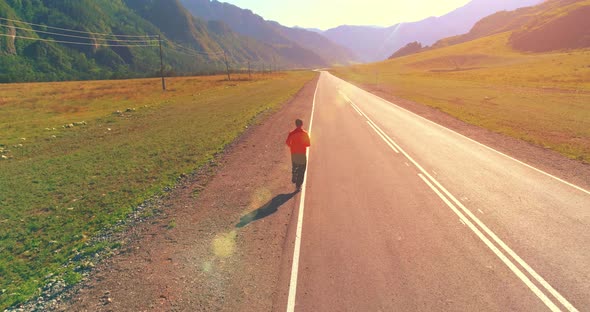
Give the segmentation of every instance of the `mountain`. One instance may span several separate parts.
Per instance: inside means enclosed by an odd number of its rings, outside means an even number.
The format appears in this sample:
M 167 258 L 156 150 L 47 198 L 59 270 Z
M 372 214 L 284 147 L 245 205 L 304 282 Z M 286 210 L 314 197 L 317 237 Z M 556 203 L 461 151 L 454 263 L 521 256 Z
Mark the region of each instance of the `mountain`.
M 226 51 L 234 66 L 246 67 L 248 61 L 255 63 L 266 63 L 270 65 L 273 61 L 278 62 L 288 67 L 310 67 L 323 64 L 321 60 L 303 53 L 299 55 L 283 48 L 276 48 L 256 40 L 240 35 L 232 30 L 229 26 L 219 21 L 208 21 L 194 16 L 177 0 L 124 0 L 128 7 L 141 17 L 151 22 L 164 35 L 173 41 L 189 47 L 202 53 L 208 54 L 208 60 L 215 62 L 221 62 L 222 58 L 221 52 Z
M 548 0 L 540 4 L 511 11 L 501 11 L 486 17 L 477 22 L 468 33 L 439 40 L 430 47 L 411 50 L 406 46 L 395 53 L 389 58 L 394 58 L 416 53 L 450 46 L 505 32 L 510 32 L 509 46 L 514 49 L 529 52 L 545 52 L 557 50 L 589 48 L 590 41 L 590 0 Z
M 464 6 L 440 17 L 430 17 L 417 22 L 402 23 L 386 28 L 363 26 L 342 26 L 323 32 L 324 36 L 341 45 L 347 47 L 358 55 L 362 61 L 371 62 L 383 60 L 387 58 L 395 51 L 411 42 L 417 41 L 424 45 L 430 45 L 440 39 L 465 33 L 480 19 L 490 14 L 504 10 L 510 10 L 540 3 L 543 0 L 473 0 Z
M 519 29 L 513 32 L 510 38 L 510 43 L 512 47 L 518 50 L 532 52 L 544 52 L 558 50 L 588 48 L 590 47 L 590 1 L 556 0 L 549 0 L 548 2 L 537 7 L 538 12 L 529 22 Z
M 159 34 L 163 41 L 163 56 L 165 72 L 170 75 L 220 72 L 225 69 L 223 51 L 227 51 L 227 58 L 232 68 L 246 68 L 248 61 L 259 67 L 263 64 L 279 64 L 283 67 L 306 67 L 325 66 L 326 62 L 315 54 L 302 48 L 288 46 L 274 46 L 236 33 L 227 25 L 219 21 L 208 21 L 194 16 L 187 11 L 179 0 L 86 0 L 68 1 L 38 0 L 0 0 L 0 82 L 43 81 L 128 78 L 159 75 L 160 59 L 157 37 Z
M 327 65 L 342 64 L 349 64 L 357 60 L 357 57 L 349 50 L 333 42 L 315 31 L 299 28 L 290 28 L 273 21 L 268 21 L 249 10 L 242 9 L 234 5 L 213 0 L 182 0 L 182 2 L 190 12 L 194 15 L 209 21 L 216 20 L 221 21 L 229 25 L 231 29 L 243 35 L 248 36 L 276 47 L 287 46 L 295 50 L 307 50 L 313 53 Z
M 317 28 L 307 28 L 296 26 L 294 26 L 294 28 L 303 29 L 313 32 L 321 34 L 325 31 L 322 30 Z
M 359 56 L 360 60 L 363 62 L 371 62 L 381 60 L 383 55 L 392 52 L 388 37 L 394 32 L 394 28 L 384 28 L 369 26 L 357 26 L 343 25 L 326 31 L 322 34 L 327 38 L 343 46 L 347 47 Z
M 391 59 L 401 57 L 421 52 L 425 50 L 425 47 L 422 46 L 421 43 L 417 42 L 411 42 L 397 51 L 391 56 L 388 58 Z

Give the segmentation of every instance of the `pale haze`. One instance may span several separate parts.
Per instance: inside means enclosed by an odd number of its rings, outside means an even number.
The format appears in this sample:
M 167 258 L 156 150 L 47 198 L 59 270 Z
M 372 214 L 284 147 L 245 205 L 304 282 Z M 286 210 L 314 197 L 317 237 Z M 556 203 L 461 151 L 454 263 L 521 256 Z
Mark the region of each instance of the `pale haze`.
M 268 20 L 274 20 L 286 26 L 299 26 L 309 28 L 319 28 L 324 30 L 342 25 L 361 25 L 390 26 L 400 22 L 406 22 L 417 21 L 432 16 L 440 16 L 466 4 L 470 0 L 414 0 L 406 1 L 384 0 L 343 1 L 333 0 L 283 0 L 279 1 L 273 0 L 226 0 L 220 2 L 228 2 L 243 8 L 248 9 Z

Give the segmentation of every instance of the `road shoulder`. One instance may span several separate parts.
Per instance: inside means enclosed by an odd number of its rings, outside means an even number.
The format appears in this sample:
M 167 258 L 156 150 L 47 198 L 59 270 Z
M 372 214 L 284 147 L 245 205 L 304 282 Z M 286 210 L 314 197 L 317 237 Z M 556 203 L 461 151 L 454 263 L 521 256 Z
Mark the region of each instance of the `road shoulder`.
M 166 216 L 140 225 L 133 229 L 134 240 L 126 246 L 125 251 L 99 264 L 87 281 L 76 288 L 70 299 L 60 305 L 56 310 L 73 311 L 146 311 L 267 311 L 275 309 L 279 277 L 287 256 L 288 236 L 292 214 L 296 212 L 297 197 L 290 182 L 290 157 L 284 141 L 296 118 L 307 118 L 311 110 L 313 95 L 318 77 L 307 84 L 275 113 L 250 129 L 235 142 L 219 160 L 209 183 L 203 188 L 203 179 L 195 178 L 172 191 L 162 205 Z

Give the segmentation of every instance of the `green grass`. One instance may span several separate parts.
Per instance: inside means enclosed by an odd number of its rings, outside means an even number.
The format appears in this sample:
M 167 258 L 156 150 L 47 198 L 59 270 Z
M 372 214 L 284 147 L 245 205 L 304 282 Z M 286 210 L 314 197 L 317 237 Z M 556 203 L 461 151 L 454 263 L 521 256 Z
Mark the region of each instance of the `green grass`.
M 308 71 L 256 77 L 253 81 L 222 82 L 222 77 L 178 78 L 168 80 L 169 91 L 162 93 L 158 79 L 139 80 L 0 85 L 0 141 L 10 159 L 0 161 L 0 310 L 31 298 L 46 281 L 49 274 L 61 274 L 68 284 L 78 282 L 81 276 L 71 268 L 62 267 L 68 261 L 109 246 L 87 244 L 90 238 L 100 230 L 122 219 L 139 204 L 175 183 L 181 174 L 192 172 L 210 160 L 241 133 L 260 113 L 271 110 L 290 98 L 315 75 Z M 85 120 L 87 125 L 64 129 L 62 125 Z M 113 111 L 137 108 L 132 112 L 113 115 Z
M 504 33 L 461 44 L 429 51 L 379 63 L 332 69 L 334 74 L 354 83 L 378 88 L 388 93 L 436 108 L 466 122 L 552 149 L 568 157 L 590 163 L 590 49 L 583 50 L 536 54 L 515 52 L 507 44 L 510 33 Z

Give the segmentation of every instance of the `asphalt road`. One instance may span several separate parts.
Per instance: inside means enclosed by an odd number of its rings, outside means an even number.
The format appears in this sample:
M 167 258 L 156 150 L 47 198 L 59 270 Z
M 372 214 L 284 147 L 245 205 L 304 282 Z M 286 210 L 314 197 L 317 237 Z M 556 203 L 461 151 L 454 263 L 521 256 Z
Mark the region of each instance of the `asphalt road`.
M 429 121 L 323 72 L 316 91 L 311 134 L 312 140 L 305 191 L 301 194 L 298 227 L 300 232 L 295 247 L 287 311 L 590 311 L 590 192 L 549 175 Z

